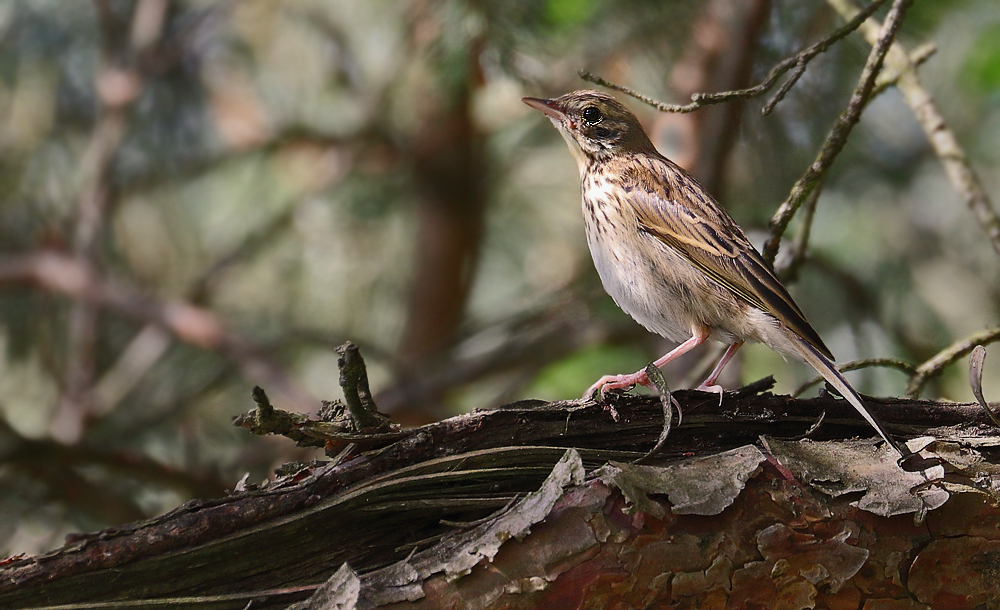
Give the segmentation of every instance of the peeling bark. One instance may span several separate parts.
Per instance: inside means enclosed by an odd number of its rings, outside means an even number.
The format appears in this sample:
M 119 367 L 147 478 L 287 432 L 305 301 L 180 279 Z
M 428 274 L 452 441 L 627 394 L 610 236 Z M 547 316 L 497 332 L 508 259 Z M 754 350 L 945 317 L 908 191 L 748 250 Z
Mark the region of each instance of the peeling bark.
M 922 473 L 904 472 L 876 441 L 842 439 L 869 430 L 848 404 L 829 396 L 806 400 L 748 392 L 727 393 L 720 408 L 716 395 L 677 391 L 685 422 L 672 430 L 663 452 L 651 464 L 632 465 L 658 440 L 663 412 L 657 397 L 613 395 L 617 423 L 605 407 L 584 401 L 518 403 L 499 410 L 476 412 L 378 439 L 367 451 L 344 462 L 306 465 L 262 488 L 249 488 L 221 500 L 191 502 L 157 519 L 72 538 L 65 547 L 43 556 L 10 558 L 0 568 L 0 608 L 101 602 L 110 608 L 126 599 L 136 608 L 169 603 L 185 607 L 240 608 L 302 608 L 772 608 L 996 608 L 1000 558 L 1000 510 L 994 504 L 1000 490 L 1000 433 L 978 405 L 869 399 L 889 428 L 937 465 Z M 811 441 L 780 440 L 803 432 L 821 411 L 827 415 Z

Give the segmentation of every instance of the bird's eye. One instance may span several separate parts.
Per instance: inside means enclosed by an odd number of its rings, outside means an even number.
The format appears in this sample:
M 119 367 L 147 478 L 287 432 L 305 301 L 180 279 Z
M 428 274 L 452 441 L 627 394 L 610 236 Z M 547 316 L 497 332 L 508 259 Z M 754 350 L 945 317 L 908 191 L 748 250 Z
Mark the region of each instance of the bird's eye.
M 583 117 L 585 121 L 589 124 L 593 125 L 599 123 L 603 118 L 602 114 L 598 108 L 594 106 L 589 106 L 583 110 Z

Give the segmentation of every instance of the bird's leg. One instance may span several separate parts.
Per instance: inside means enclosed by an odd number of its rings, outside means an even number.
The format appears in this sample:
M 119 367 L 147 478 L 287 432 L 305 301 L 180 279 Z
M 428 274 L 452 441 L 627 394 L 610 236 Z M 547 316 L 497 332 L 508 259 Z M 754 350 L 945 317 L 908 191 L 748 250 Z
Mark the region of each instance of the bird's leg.
M 596 392 L 631 387 L 638 384 L 647 386 L 651 385 L 644 368 L 632 374 L 614 375 L 603 376 L 584 393 L 584 398 L 591 398 Z M 652 363 L 658 368 L 661 367 L 705 342 L 711 334 L 711 328 L 700 324 L 692 328 L 692 336 L 672 350 Z
M 720 406 L 722 401 L 724 391 L 722 387 L 715 383 L 720 375 L 725 366 L 739 348 L 743 345 L 744 341 L 737 341 L 729 346 L 708 377 L 695 389 L 700 391 L 716 393 L 719 395 L 719 400 Z

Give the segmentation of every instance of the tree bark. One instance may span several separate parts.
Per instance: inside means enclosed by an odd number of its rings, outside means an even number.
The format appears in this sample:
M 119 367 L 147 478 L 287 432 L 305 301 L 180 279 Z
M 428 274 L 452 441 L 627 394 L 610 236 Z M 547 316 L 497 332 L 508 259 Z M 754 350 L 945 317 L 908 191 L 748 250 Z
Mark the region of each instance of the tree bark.
M 246 489 L 222 499 L 193 501 L 155 519 L 70 538 L 65 547 L 43 556 L 9 558 L 0 569 L 0 607 L 24 608 L 102 602 L 106 608 L 128 599 L 134 608 L 169 603 L 186 607 L 252 608 L 325 607 L 524 608 L 547 607 L 809 607 L 997 607 L 1000 513 L 996 506 L 1000 433 L 978 405 L 890 399 L 867 399 L 878 415 L 898 437 L 926 437 L 910 445 L 942 464 L 922 473 L 900 470 L 893 454 L 873 441 L 842 440 L 871 432 L 845 401 L 826 395 L 808 401 L 759 392 L 767 383 L 727 393 L 720 407 L 717 395 L 686 390 L 673 393 L 685 415 L 651 465 L 633 465 L 657 442 L 664 420 L 658 397 L 613 394 L 603 406 L 587 401 L 523 402 L 368 439 L 365 452 L 343 461 L 304 465 L 264 487 Z M 338 437 L 306 422 L 299 431 L 333 449 Z M 826 414 L 810 440 L 778 440 L 805 432 L 822 413 Z

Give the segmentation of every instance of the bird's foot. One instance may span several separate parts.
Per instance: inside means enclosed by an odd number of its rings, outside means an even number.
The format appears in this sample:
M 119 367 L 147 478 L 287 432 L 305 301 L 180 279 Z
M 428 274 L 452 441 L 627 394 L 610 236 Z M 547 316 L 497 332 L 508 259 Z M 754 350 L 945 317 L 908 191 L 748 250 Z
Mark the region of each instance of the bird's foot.
M 707 385 L 704 383 L 695 388 L 695 390 L 705 392 L 718 394 L 719 400 L 719 406 L 721 406 L 724 394 L 724 390 L 722 386 L 715 384 L 711 385 Z
M 648 386 L 652 385 L 644 369 L 633 374 L 613 375 L 607 375 L 602 377 L 586 391 L 582 398 L 587 399 L 594 399 L 599 400 L 606 391 L 625 388 L 629 389 L 637 385 L 644 385 Z
M 646 372 L 643 370 L 632 374 L 612 375 L 607 375 L 602 377 L 585 392 L 583 399 L 592 399 L 598 402 L 602 401 L 606 392 L 610 390 L 621 389 L 630 389 L 636 385 L 653 385 Z M 615 422 L 619 421 L 619 414 L 613 405 L 606 404 L 602 407 L 609 412 Z

